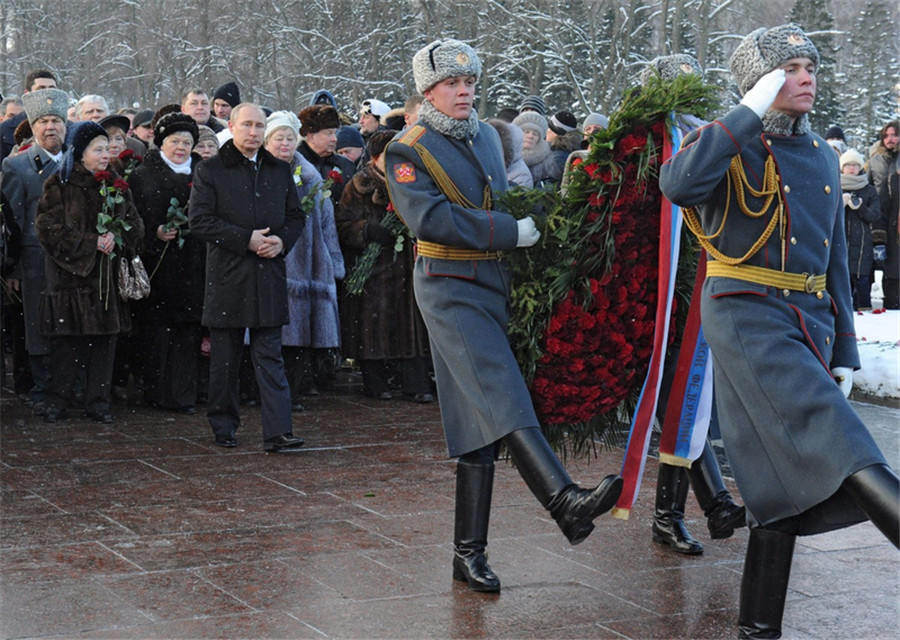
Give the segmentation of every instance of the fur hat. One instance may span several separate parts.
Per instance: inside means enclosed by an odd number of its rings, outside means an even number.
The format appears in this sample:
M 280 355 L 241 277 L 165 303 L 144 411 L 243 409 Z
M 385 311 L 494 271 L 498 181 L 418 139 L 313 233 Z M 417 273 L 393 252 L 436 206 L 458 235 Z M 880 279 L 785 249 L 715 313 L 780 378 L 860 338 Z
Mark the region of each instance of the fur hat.
M 228 103 L 232 108 L 241 103 L 239 87 L 233 82 L 229 82 L 217 88 L 214 93 L 213 100 L 220 99 Z
M 406 125 L 405 120 L 405 110 L 402 106 L 397 108 L 392 109 L 381 118 L 381 123 L 387 128 L 395 131 L 399 131 L 404 129 Z
M 591 112 L 585 119 L 582 124 L 582 128 L 583 130 L 592 125 L 598 125 L 605 129 L 608 128 L 609 120 L 605 115 L 595 112 Z
M 576 117 L 570 111 L 559 111 L 548 119 L 548 127 L 558 135 L 563 135 L 576 129 L 578 125 Z
M 171 103 L 159 107 L 155 112 L 150 122 L 150 126 L 155 131 L 158 121 L 164 116 L 173 113 L 181 113 L 181 105 L 176 103 Z
M 737 47 L 730 58 L 729 65 L 742 96 L 752 88 L 762 76 L 790 59 L 803 57 L 808 58 L 818 67 L 820 60 L 818 50 L 799 25 L 791 23 L 769 29 L 763 28 L 757 29 L 746 36 Z
M 692 56 L 688 54 L 675 54 L 671 55 L 658 57 L 650 61 L 642 71 L 640 75 L 640 83 L 645 86 L 650 78 L 655 75 L 663 80 L 670 81 L 681 75 L 693 74 L 703 77 L 704 72 L 698 61 Z
M 840 156 L 839 164 L 841 169 L 847 164 L 857 164 L 861 168 L 863 168 L 865 164 L 865 160 L 861 154 L 855 149 L 849 149 Z
M 528 111 L 535 111 L 541 115 L 546 117 L 546 106 L 543 100 L 540 96 L 533 95 L 525 98 L 519 108 L 519 112 Z
M 342 126 L 337 133 L 337 139 L 336 150 L 340 150 L 346 148 L 364 148 L 366 144 L 358 128 L 351 126 Z
M 190 134 L 193 140 L 193 145 L 196 145 L 199 137 L 199 131 L 197 125 L 191 116 L 181 113 L 168 113 L 160 118 L 156 123 L 154 130 L 154 143 L 156 147 L 161 148 L 164 140 L 168 136 L 178 132 L 185 132 Z
M 304 108 L 299 114 L 299 119 L 301 123 L 300 134 L 304 137 L 311 133 L 316 133 L 324 129 L 338 129 L 341 125 L 339 116 L 335 108 L 329 105 L 318 104 Z
M 22 95 L 22 100 L 28 121 L 33 124 L 38 119 L 45 116 L 56 116 L 60 118 L 65 122 L 67 119 L 68 103 L 69 101 L 67 93 L 58 89 L 43 89 L 26 93 Z
M 266 140 L 276 130 L 282 128 L 289 128 L 297 135 L 299 135 L 300 125 L 300 121 L 296 114 L 290 111 L 276 111 L 267 117 L 265 136 Z
M 13 136 L 16 145 L 21 145 L 26 141 L 33 137 L 33 132 L 31 125 L 26 116 L 16 127 Z
M 545 139 L 548 126 L 547 118 L 535 111 L 527 111 L 519 114 L 512 123 L 519 127 L 524 131 L 529 130 L 535 131 L 539 135 L 540 139 Z
M 417 92 L 421 94 L 443 80 L 453 77 L 474 75 L 477 79 L 481 73 L 482 67 L 481 62 L 475 50 L 469 45 L 461 41 L 453 39 L 445 39 L 435 41 L 418 51 L 413 58 L 413 71 Z
M 80 121 L 67 128 L 66 137 L 66 149 L 58 168 L 61 183 L 67 183 L 72 174 L 75 163 L 81 161 L 85 150 L 93 140 L 99 136 L 108 137 L 106 130 L 99 124 L 93 121 Z

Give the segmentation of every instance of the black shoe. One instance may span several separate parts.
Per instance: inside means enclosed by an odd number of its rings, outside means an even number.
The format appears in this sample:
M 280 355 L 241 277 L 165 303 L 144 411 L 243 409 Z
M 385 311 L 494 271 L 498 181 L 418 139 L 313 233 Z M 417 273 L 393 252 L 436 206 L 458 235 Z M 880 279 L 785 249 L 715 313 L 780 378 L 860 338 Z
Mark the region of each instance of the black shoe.
M 413 402 L 423 404 L 433 403 L 435 399 L 432 393 L 416 393 L 412 398 Z
M 302 403 L 298 402 L 294 402 L 291 406 L 291 411 L 294 412 L 304 412 L 306 409 L 304 405 Z
M 43 415 L 45 422 L 50 423 L 56 423 L 60 421 L 65 420 L 67 417 L 66 411 L 58 408 L 52 407 L 48 407 Z
M 668 545 L 673 551 L 687 555 L 698 555 L 703 553 L 704 549 L 702 544 L 691 536 L 684 524 L 683 518 L 674 517 L 670 514 L 664 514 L 656 513 L 652 526 L 652 540 L 657 543 Z
M 233 448 L 237 446 L 237 442 L 234 433 L 222 436 L 218 435 L 215 436 L 215 445 L 226 448 Z
M 176 409 L 176 412 L 185 415 L 194 415 L 198 412 L 195 406 L 187 406 Z
M 106 411 L 86 411 L 85 416 L 96 422 L 104 424 L 110 424 L 114 422 L 114 418 L 110 412 Z
M 289 432 L 264 441 L 264 449 L 268 452 L 290 452 L 297 451 L 306 442 L 301 438 L 295 437 Z
M 48 406 L 42 402 L 37 402 L 33 404 L 32 409 L 33 415 L 38 416 L 44 416 L 48 410 Z
M 728 495 L 727 501 L 723 501 L 713 512 L 708 515 L 707 522 L 711 539 L 725 539 L 732 536 L 736 528 L 740 528 L 746 526 L 746 512 L 745 507 L 734 503 Z

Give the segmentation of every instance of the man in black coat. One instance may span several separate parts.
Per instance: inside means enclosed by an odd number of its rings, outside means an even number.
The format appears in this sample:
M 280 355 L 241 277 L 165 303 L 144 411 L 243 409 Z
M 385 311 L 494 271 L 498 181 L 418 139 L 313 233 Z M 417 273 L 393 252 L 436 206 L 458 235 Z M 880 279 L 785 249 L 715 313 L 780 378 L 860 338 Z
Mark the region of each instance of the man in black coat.
M 195 173 L 189 207 L 189 225 L 194 237 L 207 242 L 207 261 L 203 324 L 210 328 L 211 348 L 208 418 L 219 446 L 236 447 L 235 431 L 239 425 L 239 367 L 245 332 L 249 328 L 251 355 L 260 392 L 264 446 L 267 451 L 293 451 L 303 444 L 303 440 L 292 435 L 290 392 L 281 355 L 281 328 L 288 320 L 285 256 L 300 236 L 304 222 L 289 165 L 275 158 L 262 147 L 266 122 L 264 112 L 256 105 L 245 103 L 234 108 L 229 125 L 233 138 L 224 145 L 218 155 L 199 164 Z

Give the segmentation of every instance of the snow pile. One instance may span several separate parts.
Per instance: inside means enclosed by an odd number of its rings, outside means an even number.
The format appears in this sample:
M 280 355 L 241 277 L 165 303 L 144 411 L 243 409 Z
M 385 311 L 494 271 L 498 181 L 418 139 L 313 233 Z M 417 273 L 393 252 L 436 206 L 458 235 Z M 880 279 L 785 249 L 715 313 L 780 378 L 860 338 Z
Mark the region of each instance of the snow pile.
M 858 348 L 862 368 L 853 375 L 854 389 L 869 395 L 900 399 L 900 311 L 894 310 L 886 311 L 878 309 L 874 311 L 857 312 L 855 316 L 855 324 Z

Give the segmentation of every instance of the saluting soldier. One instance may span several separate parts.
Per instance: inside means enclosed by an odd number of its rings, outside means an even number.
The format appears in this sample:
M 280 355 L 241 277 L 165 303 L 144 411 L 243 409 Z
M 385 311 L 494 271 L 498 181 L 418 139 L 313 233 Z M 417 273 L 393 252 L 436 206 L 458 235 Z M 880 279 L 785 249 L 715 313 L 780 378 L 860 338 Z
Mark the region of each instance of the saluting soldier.
M 669 200 L 697 211 L 686 211 L 686 220 L 710 256 L 702 296 L 702 324 L 715 361 L 715 386 L 721 430 L 738 487 L 747 507 L 751 529 L 742 582 L 739 619 L 740 637 L 779 638 L 795 536 L 815 534 L 861 522 L 868 517 L 897 547 L 900 483 L 866 428 L 847 401 L 854 369 L 859 369 L 850 292 L 838 158 L 826 141 L 811 132 L 807 115 L 814 104 L 819 51 L 799 26 L 791 24 L 755 31 L 742 39 L 729 64 L 744 99 L 720 119 L 687 135 L 682 150 L 661 168 L 660 187 Z
M 414 269 L 415 296 L 429 331 L 448 454 L 459 458 L 457 471 L 453 577 L 477 591 L 499 592 L 500 581 L 487 564 L 485 554 L 496 451 L 503 440 L 524 479 L 544 507 L 548 509 L 572 545 L 583 541 L 593 529 L 593 519 L 612 508 L 621 492 L 622 478 L 609 474 L 595 489 L 582 489 L 572 481 L 543 436 L 527 388 L 507 339 L 510 275 L 501 252 L 533 245 L 540 237 L 531 218 L 519 220 L 492 207 L 497 195 L 508 188 L 500 138 L 490 125 L 480 122 L 473 108 L 475 87 L 482 65 L 472 46 L 452 39 L 433 41 L 414 55 L 413 70 L 418 92 L 424 95 L 418 123 L 386 147 L 386 175 L 394 208 L 416 236 L 418 257 Z

